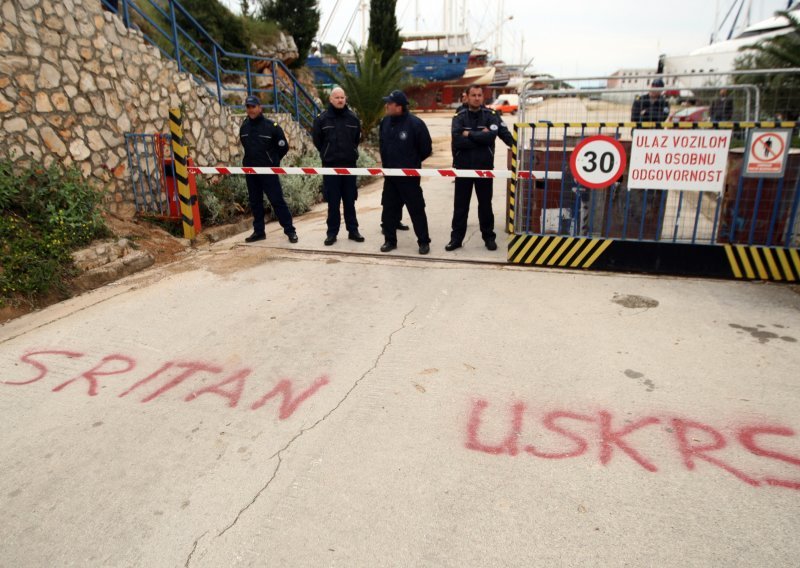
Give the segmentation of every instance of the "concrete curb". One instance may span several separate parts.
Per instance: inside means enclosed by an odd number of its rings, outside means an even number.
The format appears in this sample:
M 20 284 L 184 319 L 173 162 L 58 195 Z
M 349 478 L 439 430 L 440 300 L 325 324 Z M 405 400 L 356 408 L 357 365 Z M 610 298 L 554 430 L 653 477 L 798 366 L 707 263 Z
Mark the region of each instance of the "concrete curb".
M 153 265 L 155 261 L 153 256 L 145 251 L 132 251 L 123 257 L 102 266 L 91 269 L 76 278 L 73 282 L 74 287 L 78 290 L 82 292 L 98 288 L 104 285 L 140 271 Z

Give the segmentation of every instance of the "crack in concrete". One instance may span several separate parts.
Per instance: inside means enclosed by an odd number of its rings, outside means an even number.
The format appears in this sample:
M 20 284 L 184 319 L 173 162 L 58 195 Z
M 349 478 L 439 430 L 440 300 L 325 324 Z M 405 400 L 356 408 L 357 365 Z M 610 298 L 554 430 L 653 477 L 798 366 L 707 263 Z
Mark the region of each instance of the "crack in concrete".
M 185 568 L 188 568 L 192 558 L 197 548 L 199 541 L 209 532 L 207 531 L 201 535 L 194 541 L 192 549 L 189 554 L 186 560 L 185 564 Z
M 418 307 L 414 306 L 404 317 L 400 327 L 391 332 L 383 348 L 374 361 L 371 367 L 364 372 L 353 384 L 336 405 L 308 428 L 304 428 L 288 441 L 286 445 L 267 459 L 271 460 L 277 456 L 278 461 L 271 477 L 255 495 L 251 501 L 241 509 L 231 523 L 218 533 L 216 538 L 221 537 L 237 524 L 242 515 L 252 506 L 276 478 L 283 461 L 281 454 L 290 448 L 294 442 L 307 432 L 315 428 L 330 417 L 344 403 L 363 380 L 377 368 L 381 360 L 391 346 L 394 335 L 405 329 L 407 320 Z M 203 535 L 195 541 L 195 545 L 186 563 L 187 568 L 198 542 Z

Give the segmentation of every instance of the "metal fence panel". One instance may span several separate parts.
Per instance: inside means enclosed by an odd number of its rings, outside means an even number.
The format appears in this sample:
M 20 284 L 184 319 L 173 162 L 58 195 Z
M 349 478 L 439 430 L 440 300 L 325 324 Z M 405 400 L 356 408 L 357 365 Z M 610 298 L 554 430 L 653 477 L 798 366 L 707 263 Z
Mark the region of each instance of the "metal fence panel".
M 177 193 L 174 188 L 175 175 L 170 134 L 150 134 L 126 133 L 125 139 L 136 213 L 168 218 L 180 218 L 180 206 Z
M 800 207 L 800 149 L 790 149 L 785 174 L 780 178 L 753 178 L 743 176 L 744 154 L 751 131 L 755 128 L 780 126 L 795 129 L 795 123 L 632 123 L 628 122 L 566 123 L 539 122 L 515 124 L 517 143 L 517 171 L 531 173 L 538 170 L 546 172 L 542 179 L 517 179 L 514 192 L 513 229 L 516 234 L 543 235 L 559 235 L 637 241 L 698 244 L 721 244 L 726 243 L 786 247 L 800 247 L 798 211 Z M 635 129 L 653 130 L 662 128 L 673 129 L 733 130 L 733 145 L 728 154 L 723 192 L 681 191 L 666 189 L 628 189 L 628 173 L 606 189 L 587 189 L 575 180 L 570 170 L 569 160 L 574 147 L 588 136 L 600 134 L 618 139 L 629 155 Z

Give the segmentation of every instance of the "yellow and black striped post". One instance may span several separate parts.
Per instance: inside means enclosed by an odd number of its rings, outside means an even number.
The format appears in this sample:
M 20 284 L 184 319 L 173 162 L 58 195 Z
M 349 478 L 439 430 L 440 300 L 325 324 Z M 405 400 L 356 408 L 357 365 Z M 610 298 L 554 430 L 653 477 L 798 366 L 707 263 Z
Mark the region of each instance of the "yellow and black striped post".
M 188 151 L 183 139 L 181 110 L 177 108 L 169 109 L 170 128 L 174 160 L 175 176 L 179 197 L 184 237 L 188 239 L 194 239 L 196 235 L 193 214 L 193 199 L 190 194 L 187 165 L 188 159 Z
M 511 181 L 507 211 L 507 231 L 510 235 L 514 235 L 515 219 L 515 215 L 517 179 L 518 155 L 518 145 L 519 125 L 515 123 L 513 126 L 513 141 L 511 149 L 512 156 L 511 161 Z

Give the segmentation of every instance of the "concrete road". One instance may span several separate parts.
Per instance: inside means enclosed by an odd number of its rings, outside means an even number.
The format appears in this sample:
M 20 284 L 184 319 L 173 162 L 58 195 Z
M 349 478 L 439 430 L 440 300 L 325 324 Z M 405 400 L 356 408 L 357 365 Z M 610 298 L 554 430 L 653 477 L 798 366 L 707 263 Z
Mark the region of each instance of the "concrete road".
M 379 254 L 379 187 L 363 189 L 358 204 L 366 244 L 344 240 L 324 248 L 324 213 L 317 211 L 297 220 L 300 243 L 291 246 L 273 226 L 266 242 L 242 247 L 242 234 L 171 266 L 139 275 L 0 326 L 0 566 L 145 566 L 149 567 L 292 566 L 796 566 L 800 551 L 800 372 L 800 295 L 789 286 L 515 268 L 502 265 L 503 251 L 489 253 L 475 234 L 463 250 L 445 253 L 453 185 L 440 179 L 425 184 L 434 242 L 432 257 L 419 257 L 412 234 L 402 235 L 398 252 Z M 448 117 L 428 116 L 440 140 Z

